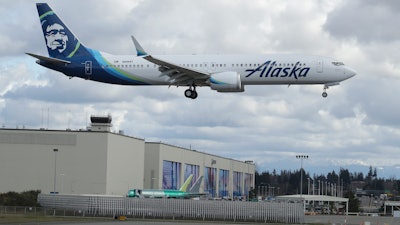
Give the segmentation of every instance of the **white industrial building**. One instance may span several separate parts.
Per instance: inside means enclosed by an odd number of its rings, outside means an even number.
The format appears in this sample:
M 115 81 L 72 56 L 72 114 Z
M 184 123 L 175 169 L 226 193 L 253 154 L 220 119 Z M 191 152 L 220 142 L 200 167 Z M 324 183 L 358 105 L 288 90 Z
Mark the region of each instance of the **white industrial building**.
M 21 129 L 0 129 L 0 193 L 12 191 L 40 190 L 44 193 L 56 192 L 64 194 L 92 194 L 125 195 L 129 189 L 137 188 L 168 189 L 177 189 L 191 173 L 195 177 L 204 176 L 201 188 L 215 197 L 230 197 L 247 195 L 250 188 L 254 187 L 254 181 L 255 165 L 251 162 L 243 162 L 161 143 L 147 142 L 143 139 L 136 138 L 117 133 L 110 132 L 111 117 L 92 117 L 92 125 L 89 129 L 77 131 L 67 130 Z

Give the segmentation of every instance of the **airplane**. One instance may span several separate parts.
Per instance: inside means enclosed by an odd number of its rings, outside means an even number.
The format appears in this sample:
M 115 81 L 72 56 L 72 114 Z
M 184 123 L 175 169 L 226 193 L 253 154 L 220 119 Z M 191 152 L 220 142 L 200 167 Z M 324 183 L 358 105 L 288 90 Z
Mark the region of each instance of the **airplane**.
M 199 190 L 203 177 L 204 176 L 200 176 L 195 182 L 191 188 L 187 191 L 189 185 L 194 175 L 190 175 L 179 190 L 167 190 L 145 189 L 142 190 L 138 189 L 133 189 L 128 191 L 127 196 L 127 197 L 146 198 L 192 198 L 199 197 L 203 195 L 205 195 L 208 193 L 200 193 Z
M 63 73 L 70 78 L 76 77 L 99 82 L 122 85 L 148 85 L 185 86 L 189 87 L 184 92 L 185 97 L 195 99 L 199 96 L 195 88 L 207 86 L 218 92 L 244 92 L 245 85 L 299 85 L 318 84 L 323 85 L 322 97 L 327 97 L 327 90 L 330 86 L 339 85 L 339 83 L 356 75 L 355 71 L 341 62 L 329 57 L 296 54 L 236 55 L 149 55 L 132 35 L 132 39 L 136 50 L 136 55 L 114 55 L 86 47 L 79 40 L 46 3 L 37 3 L 37 8 L 48 52 L 50 57 L 29 53 L 25 53 L 37 59 L 36 63 L 47 68 Z

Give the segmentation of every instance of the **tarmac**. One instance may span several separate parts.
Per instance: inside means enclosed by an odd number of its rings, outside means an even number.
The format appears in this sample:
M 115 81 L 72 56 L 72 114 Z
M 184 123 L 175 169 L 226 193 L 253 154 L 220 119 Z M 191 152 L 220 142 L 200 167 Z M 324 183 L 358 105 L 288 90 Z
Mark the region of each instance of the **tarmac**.
M 159 220 L 137 220 L 129 218 L 125 221 L 111 220 L 107 221 L 79 222 L 63 222 L 59 221 L 55 222 L 44 222 L 22 223 L 25 225 L 57 225 L 61 224 L 66 225 L 98 225 L 96 224 L 105 225 L 173 225 L 177 224 L 182 225 L 196 225 L 200 224 L 217 225 L 226 224 L 226 225 L 249 224 L 255 224 L 254 222 L 240 222 L 216 221 L 195 221 L 173 220 L 167 220 L 163 221 Z M 400 218 L 391 217 L 371 216 L 355 216 L 333 215 L 309 215 L 305 217 L 305 224 L 316 224 L 339 225 L 400 225 Z M 287 224 L 280 223 L 276 225 L 289 225 Z M 266 223 L 269 224 L 275 224 L 273 223 Z M 261 224 L 263 223 L 256 223 Z
M 396 225 L 400 224 L 400 218 L 395 217 L 383 216 L 359 216 L 353 215 L 349 216 L 341 215 L 308 215 L 310 216 L 305 216 L 305 224 L 319 224 L 352 225 Z

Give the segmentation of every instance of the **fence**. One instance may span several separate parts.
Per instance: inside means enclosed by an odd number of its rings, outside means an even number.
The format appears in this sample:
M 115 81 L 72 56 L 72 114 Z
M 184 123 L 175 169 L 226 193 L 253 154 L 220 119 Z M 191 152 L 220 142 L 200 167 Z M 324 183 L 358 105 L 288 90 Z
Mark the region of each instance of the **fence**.
M 148 199 L 93 195 L 58 195 L 40 194 L 37 199 L 41 205 L 46 208 L 50 208 L 68 210 L 83 216 L 116 216 L 123 215 L 127 217 L 144 218 L 182 219 L 201 220 L 247 221 L 262 222 L 304 223 L 304 213 L 302 203 L 288 200 L 277 202 L 252 202 L 230 201 L 195 200 L 183 199 Z

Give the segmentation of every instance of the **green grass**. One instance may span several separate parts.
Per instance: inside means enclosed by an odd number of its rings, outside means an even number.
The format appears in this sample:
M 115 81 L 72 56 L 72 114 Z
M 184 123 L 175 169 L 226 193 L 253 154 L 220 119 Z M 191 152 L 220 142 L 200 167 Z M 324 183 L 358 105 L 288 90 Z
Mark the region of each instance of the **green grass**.
M 74 222 L 95 221 L 102 221 L 112 219 L 110 218 L 97 218 L 77 217 L 68 217 L 48 216 L 30 215 L 10 214 L 1 214 L 0 217 L 0 224 L 15 224 L 33 222 L 55 222 L 62 221 L 67 222 L 69 221 Z

